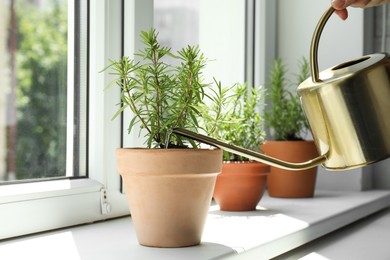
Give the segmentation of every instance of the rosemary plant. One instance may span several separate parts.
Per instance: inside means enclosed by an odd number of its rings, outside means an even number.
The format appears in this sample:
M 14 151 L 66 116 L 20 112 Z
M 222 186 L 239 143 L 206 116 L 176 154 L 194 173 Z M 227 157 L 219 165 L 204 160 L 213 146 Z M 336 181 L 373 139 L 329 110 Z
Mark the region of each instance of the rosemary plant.
M 248 88 L 248 84 L 241 84 L 237 83 L 229 88 L 218 88 L 221 92 L 214 96 L 219 97 L 214 106 L 208 106 L 203 110 L 208 110 L 208 116 L 203 117 L 205 124 L 206 130 L 213 137 L 238 146 L 251 150 L 258 151 L 261 143 L 264 141 L 265 133 L 263 129 L 263 120 L 260 114 L 260 106 L 263 99 L 263 89 L 254 87 Z M 247 161 L 247 158 L 225 151 L 224 150 L 223 161 Z M 215 121 L 214 118 L 220 118 Z
M 297 86 L 309 76 L 309 66 L 308 61 L 303 57 L 299 64 L 300 71 L 297 80 L 297 84 L 289 84 L 287 78 L 286 79 L 287 72 L 281 59 L 276 59 L 273 65 L 273 68 L 270 74 L 269 98 L 270 104 L 267 105 L 264 115 L 265 121 L 265 125 L 269 127 L 275 140 L 302 140 L 301 136 L 308 128 L 308 124 L 300 103 L 298 95 L 292 93 L 289 89 Z
M 137 123 L 141 125 L 140 133 L 145 131 L 146 143 L 147 148 L 184 148 L 189 146 L 182 137 L 172 134 L 172 129 L 178 127 L 198 131 L 199 127 L 198 118 L 202 116 L 198 108 L 205 103 L 208 98 L 214 105 L 213 101 L 217 98 L 206 94 L 207 89 L 212 89 L 212 84 L 204 84 L 202 76 L 207 60 L 197 46 L 188 46 L 178 51 L 175 56 L 169 48 L 162 47 L 157 40 L 158 33 L 153 29 L 141 32 L 141 37 L 145 48 L 135 55 L 140 58 L 139 62 L 124 56 L 119 61 L 111 61 L 109 67 L 116 78 L 108 87 L 115 85 L 119 86 L 121 90 L 121 97 L 120 108 L 114 116 L 114 118 L 127 108 L 131 109 L 133 115 L 128 128 L 129 134 Z M 163 61 L 167 55 L 180 62 L 176 67 Z M 186 140 L 194 147 L 198 147 L 198 144 L 190 140 Z M 219 93 L 214 89 L 212 93 Z

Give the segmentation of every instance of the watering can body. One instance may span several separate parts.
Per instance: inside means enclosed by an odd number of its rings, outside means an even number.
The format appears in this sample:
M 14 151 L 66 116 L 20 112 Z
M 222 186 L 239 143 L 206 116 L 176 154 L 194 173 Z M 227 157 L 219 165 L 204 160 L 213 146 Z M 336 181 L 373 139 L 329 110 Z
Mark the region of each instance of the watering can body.
M 390 59 L 387 53 L 379 53 L 370 55 L 338 65 L 321 72 L 317 81 L 310 77 L 299 85 L 298 90 L 304 112 L 308 120 L 319 154 L 326 154 L 326 159 L 322 166 L 331 170 L 348 169 L 363 166 L 387 158 L 390 153 Z

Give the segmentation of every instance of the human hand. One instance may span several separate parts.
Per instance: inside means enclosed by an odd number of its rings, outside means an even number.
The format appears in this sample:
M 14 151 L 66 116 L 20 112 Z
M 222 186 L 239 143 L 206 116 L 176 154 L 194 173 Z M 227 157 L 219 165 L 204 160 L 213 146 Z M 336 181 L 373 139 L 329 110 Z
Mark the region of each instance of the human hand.
M 390 1 L 390 0 L 331 0 L 332 6 L 335 10 L 335 12 L 341 19 L 346 20 L 348 17 L 348 12 L 346 8 L 349 6 L 363 8 L 377 6 L 383 4 L 389 3 Z

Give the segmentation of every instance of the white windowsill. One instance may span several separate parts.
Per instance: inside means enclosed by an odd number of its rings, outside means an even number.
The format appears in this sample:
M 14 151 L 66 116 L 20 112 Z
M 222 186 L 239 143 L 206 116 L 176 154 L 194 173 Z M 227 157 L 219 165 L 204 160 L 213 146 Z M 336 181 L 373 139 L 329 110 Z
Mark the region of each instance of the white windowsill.
M 249 212 L 225 212 L 219 211 L 217 206 L 211 206 L 201 245 L 193 247 L 177 249 L 169 249 L 149 248 L 138 245 L 130 218 L 128 217 L 87 225 L 64 229 L 31 236 L 0 242 L 0 255 L 8 259 L 65 259 L 69 260 L 78 259 L 86 260 L 113 259 L 206 259 L 231 256 L 245 252 L 259 256 L 255 259 L 269 259 L 304 244 L 384 208 L 390 206 L 390 191 L 375 191 L 356 192 L 317 191 L 314 199 L 281 199 L 264 196 L 257 211 Z

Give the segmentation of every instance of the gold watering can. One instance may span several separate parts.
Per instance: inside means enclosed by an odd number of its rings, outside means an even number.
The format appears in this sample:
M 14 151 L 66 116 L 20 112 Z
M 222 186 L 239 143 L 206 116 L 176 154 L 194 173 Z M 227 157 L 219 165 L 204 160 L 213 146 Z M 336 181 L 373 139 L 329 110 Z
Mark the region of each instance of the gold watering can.
M 333 7 L 329 8 L 320 19 L 314 32 L 311 44 L 310 54 L 311 76 L 299 85 L 298 91 L 303 109 L 308 120 L 315 143 L 320 156 L 309 161 L 300 163 L 285 162 L 267 155 L 222 142 L 212 138 L 183 129 L 175 129 L 174 133 L 205 143 L 215 146 L 227 151 L 276 167 L 292 170 L 301 170 L 311 168 L 321 164 L 328 170 L 342 170 L 365 166 L 386 158 L 390 157 L 390 62 L 389 55 L 385 53 L 379 53 L 366 56 L 334 66 L 320 73 L 318 71 L 318 48 L 320 36 L 327 21 L 334 11 Z

